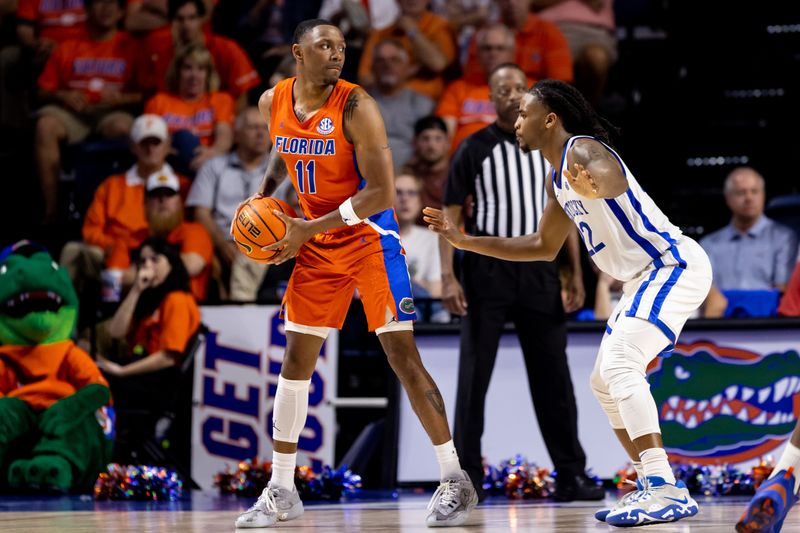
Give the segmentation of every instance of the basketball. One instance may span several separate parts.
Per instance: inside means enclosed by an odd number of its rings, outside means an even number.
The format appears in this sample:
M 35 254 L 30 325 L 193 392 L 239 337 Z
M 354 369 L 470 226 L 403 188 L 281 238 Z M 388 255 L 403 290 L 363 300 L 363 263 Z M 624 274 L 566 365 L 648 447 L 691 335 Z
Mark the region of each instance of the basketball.
M 261 248 L 279 241 L 286 235 L 286 224 L 272 212 L 273 209 L 281 211 L 292 218 L 297 216 L 293 208 L 283 201 L 272 197 L 263 197 L 254 199 L 241 206 L 236 214 L 232 232 L 234 240 L 242 253 L 257 262 L 266 262 L 274 257 L 279 251 L 265 251 Z

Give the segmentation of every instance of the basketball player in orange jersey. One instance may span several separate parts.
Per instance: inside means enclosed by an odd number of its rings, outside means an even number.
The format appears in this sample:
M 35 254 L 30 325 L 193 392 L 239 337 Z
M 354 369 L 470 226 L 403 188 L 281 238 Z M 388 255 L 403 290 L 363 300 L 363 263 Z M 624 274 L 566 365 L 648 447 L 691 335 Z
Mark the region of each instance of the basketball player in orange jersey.
M 268 196 L 287 175 L 293 181 L 305 219 L 291 218 L 274 211 L 288 225 L 284 239 L 264 249 L 280 250 L 272 262 L 278 264 L 296 256 L 296 263 L 283 303 L 287 344 L 274 403 L 273 428 L 274 447 L 271 482 L 253 506 L 236 520 L 236 527 L 265 527 L 303 515 L 303 507 L 293 483 L 298 437 L 305 424 L 310 380 L 321 348 L 330 328 L 341 328 L 355 289 L 359 290 L 370 329 L 375 331 L 421 422 L 432 441 L 441 471 L 441 483 L 428 506 L 427 526 L 454 526 L 463 524 L 478 500 L 474 487 L 461 468 L 448 427 L 444 404 L 437 386 L 423 366 L 413 336 L 414 305 L 404 251 L 401 246 L 397 220 L 392 207 L 394 200 L 393 164 L 384 124 L 376 102 L 360 87 L 339 79 L 345 56 L 345 40 L 339 29 L 323 19 L 300 22 L 294 33 L 292 50 L 297 66 L 297 77 L 284 80 L 263 94 L 258 105 L 269 126 L 274 149 L 259 195 Z

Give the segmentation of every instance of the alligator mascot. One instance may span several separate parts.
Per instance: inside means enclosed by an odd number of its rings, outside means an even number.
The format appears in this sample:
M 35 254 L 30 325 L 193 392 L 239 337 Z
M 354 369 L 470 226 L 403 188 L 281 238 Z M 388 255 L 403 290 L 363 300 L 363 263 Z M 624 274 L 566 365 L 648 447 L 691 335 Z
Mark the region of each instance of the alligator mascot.
M 78 298 L 66 271 L 53 261 L 46 249 L 26 241 L 21 241 L 0 253 L 0 482 L 7 480 L 10 488 L 64 492 L 71 491 L 85 492 L 91 490 L 98 475 L 110 460 L 113 442 L 113 416 L 108 385 L 93 360 L 70 339 L 77 321 Z

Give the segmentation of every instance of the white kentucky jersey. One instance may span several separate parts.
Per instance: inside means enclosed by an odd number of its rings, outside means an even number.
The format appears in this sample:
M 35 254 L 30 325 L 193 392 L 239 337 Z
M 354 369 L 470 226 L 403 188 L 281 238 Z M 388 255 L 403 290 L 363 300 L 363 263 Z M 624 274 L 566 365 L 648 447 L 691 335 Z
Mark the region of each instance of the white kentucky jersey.
M 683 233 L 673 225 L 640 186 L 631 172 L 616 152 L 600 141 L 589 136 L 574 136 L 565 143 L 560 172 L 553 172 L 554 192 L 559 203 L 577 227 L 591 258 L 602 271 L 621 281 L 631 280 L 651 264 L 657 268 L 684 263 L 675 245 Z M 627 190 L 615 198 L 588 199 L 576 193 L 563 176 L 567 163 L 567 152 L 575 141 L 582 138 L 590 138 L 602 143 L 617 160 L 623 171 L 628 183 Z

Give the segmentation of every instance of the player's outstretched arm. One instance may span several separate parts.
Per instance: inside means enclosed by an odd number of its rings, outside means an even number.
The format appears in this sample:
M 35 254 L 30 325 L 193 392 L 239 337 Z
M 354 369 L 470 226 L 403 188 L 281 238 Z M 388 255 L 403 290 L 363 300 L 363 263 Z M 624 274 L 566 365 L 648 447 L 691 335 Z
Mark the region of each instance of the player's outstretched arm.
M 563 174 L 563 179 L 567 180 L 575 192 L 588 199 L 614 198 L 625 192 L 629 186 L 623 170 L 615 156 L 602 144 L 593 139 L 585 138 L 576 140 L 567 154 L 567 165 Z
M 573 226 L 572 222 L 554 198 L 551 183 L 548 179 L 548 201 L 539 224 L 539 231 L 533 234 L 510 238 L 465 235 L 441 210 L 428 207 L 423 209 L 424 219 L 431 229 L 447 240 L 456 248 L 506 260 L 517 261 L 550 261 L 554 260 Z

